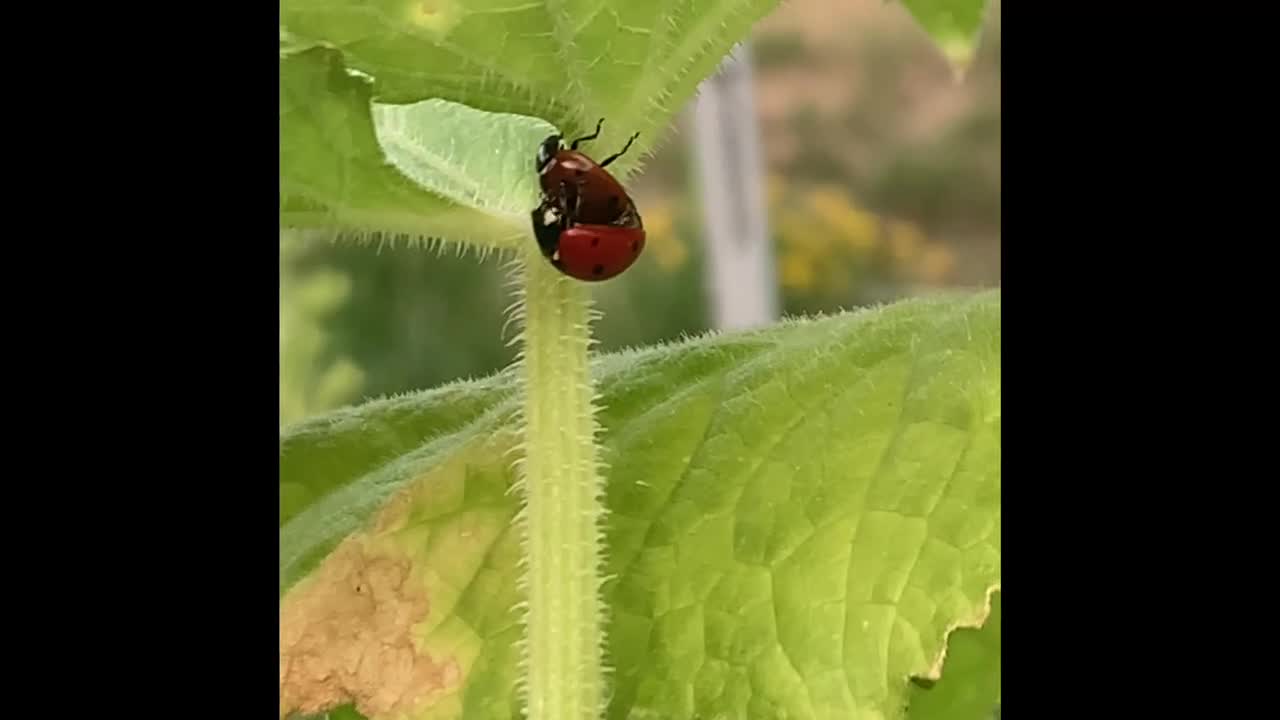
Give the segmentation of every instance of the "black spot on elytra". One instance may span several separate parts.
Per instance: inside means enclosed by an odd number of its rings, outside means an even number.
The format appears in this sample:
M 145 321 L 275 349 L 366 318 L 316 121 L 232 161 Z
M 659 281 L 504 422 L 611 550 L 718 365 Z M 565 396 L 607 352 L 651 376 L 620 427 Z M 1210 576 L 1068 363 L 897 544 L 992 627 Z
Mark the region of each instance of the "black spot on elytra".
M 592 271 L 594 275 L 601 275 L 604 271 L 604 266 L 599 264 L 594 266 Z
M 591 246 L 596 248 L 599 244 L 600 240 L 598 236 L 597 237 L 593 237 L 591 241 Z
M 616 215 L 620 209 L 620 204 L 617 196 L 610 196 L 608 200 L 608 206 L 610 215 Z
M 630 245 L 631 249 L 633 253 L 639 253 L 639 245 L 637 240 L 633 240 Z

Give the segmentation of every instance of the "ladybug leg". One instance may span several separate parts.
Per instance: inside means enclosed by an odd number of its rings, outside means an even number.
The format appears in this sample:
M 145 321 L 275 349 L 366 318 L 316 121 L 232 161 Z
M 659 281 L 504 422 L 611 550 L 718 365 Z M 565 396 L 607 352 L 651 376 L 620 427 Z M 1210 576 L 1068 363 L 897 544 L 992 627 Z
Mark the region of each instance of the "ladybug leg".
M 581 214 L 581 207 L 584 195 L 582 190 L 585 186 L 585 181 L 579 180 L 576 184 L 573 206 L 569 215 L 575 223 Z
M 612 162 L 625 154 L 634 141 L 634 140 L 638 138 L 639 133 L 637 132 L 631 137 L 621 151 L 605 159 L 600 165 L 602 168 L 607 166 Z
M 577 218 L 579 217 L 582 200 L 582 195 L 579 191 L 580 183 L 574 185 L 573 197 L 569 198 L 569 184 L 562 179 L 559 184 L 559 202 L 563 214 L 562 223 L 565 230 L 577 223 Z
M 571 144 L 571 150 L 577 150 L 580 143 L 598 138 L 603 121 L 602 117 L 598 122 L 598 123 L 594 133 L 588 136 L 586 136 L 573 140 Z

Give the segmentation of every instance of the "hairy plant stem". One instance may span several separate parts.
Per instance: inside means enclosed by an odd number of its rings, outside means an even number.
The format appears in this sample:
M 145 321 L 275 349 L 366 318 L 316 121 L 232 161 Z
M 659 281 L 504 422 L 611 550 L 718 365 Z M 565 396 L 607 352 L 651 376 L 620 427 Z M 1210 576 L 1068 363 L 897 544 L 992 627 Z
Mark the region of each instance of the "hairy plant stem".
M 591 312 L 588 286 L 561 275 L 533 250 L 524 260 L 521 280 L 523 296 L 522 374 L 524 391 L 522 481 L 525 503 L 522 513 L 526 570 L 523 580 L 527 601 L 523 679 L 528 716 L 532 720 L 597 720 L 603 713 L 604 684 L 603 657 L 603 612 L 601 603 L 603 487 L 596 446 L 593 392 L 588 363 Z

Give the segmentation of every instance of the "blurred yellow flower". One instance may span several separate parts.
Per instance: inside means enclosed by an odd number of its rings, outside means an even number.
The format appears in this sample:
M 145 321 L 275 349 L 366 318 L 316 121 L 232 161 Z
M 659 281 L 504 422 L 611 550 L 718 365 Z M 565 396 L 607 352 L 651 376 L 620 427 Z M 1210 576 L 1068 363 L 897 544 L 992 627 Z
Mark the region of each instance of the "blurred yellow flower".
M 669 272 L 681 267 L 688 258 L 688 250 L 686 246 L 674 232 L 674 213 L 669 203 L 660 203 L 652 206 L 644 215 L 644 224 L 647 238 L 646 243 L 646 253 L 650 253 L 661 269 Z
M 840 187 L 828 184 L 822 184 L 809 189 L 809 205 L 816 209 L 825 208 L 839 208 L 847 204 L 844 192 Z
M 785 245 L 808 254 L 822 255 L 830 251 L 830 243 L 825 242 L 820 228 L 806 215 L 792 211 L 783 211 L 776 223 L 777 230 Z
M 890 262 L 889 273 L 904 273 L 931 283 L 940 283 L 953 271 L 956 260 L 950 247 L 932 244 L 921 227 L 911 222 L 883 217 L 858 205 L 850 191 L 838 184 L 831 183 L 801 188 L 790 188 L 783 177 L 772 175 L 768 177 L 768 190 L 770 226 L 775 239 L 779 282 L 788 291 L 841 299 L 880 271 L 873 254 L 882 244 Z M 663 208 L 653 213 L 652 234 L 661 238 L 663 223 L 670 221 L 667 209 Z M 656 255 L 667 251 L 659 248 Z M 665 266 L 666 258 L 658 258 Z
M 851 250 L 866 251 L 874 247 L 878 238 L 879 225 L 877 217 L 857 207 L 850 200 L 847 193 L 837 187 L 825 186 L 813 190 L 810 195 L 809 204 L 817 218 L 829 225 Z
M 895 263 L 902 265 L 910 265 L 919 254 L 926 240 L 922 231 L 915 224 L 899 221 L 892 221 L 889 225 L 889 247 Z
M 929 245 L 924 251 L 916 267 L 916 273 L 920 279 L 930 283 L 938 283 L 944 280 L 954 268 L 956 259 L 951 249 L 944 245 L 935 243 Z
M 647 234 L 669 234 L 673 226 L 673 211 L 669 203 L 661 202 L 646 209 L 643 218 L 643 223 Z
M 905 270 L 915 269 L 922 262 L 928 263 L 919 269 L 931 277 L 940 277 L 950 270 L 951 261 L 946 254 L 935 251 L 924 260 L 922 256 L 928 241 L 921 229 L 911 223 L 886 219 L 857 205 L 848 190 L 836 184 L 825 184 L 792 193 L 771 187 L 771 202 L 778 204 L 771 211 L 772 224 L 778 243 L 780 282 L 789 290 L 838 297 L 847 295 L 872 269 L 870 253 L 879 245 L 887 244 L 893 265 Z
M 783 285 L 788 288 L 798 290 L 808 290 L 815 284 L 814 264 L 810 255 L 797 252 L 788 252 L 781 258 L 781 280 Z

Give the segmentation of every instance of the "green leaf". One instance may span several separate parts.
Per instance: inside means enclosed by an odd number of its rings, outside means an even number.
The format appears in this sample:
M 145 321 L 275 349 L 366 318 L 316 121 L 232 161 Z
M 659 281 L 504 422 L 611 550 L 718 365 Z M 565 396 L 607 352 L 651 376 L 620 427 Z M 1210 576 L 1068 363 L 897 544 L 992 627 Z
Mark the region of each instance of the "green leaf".
M 287 56 L 280 60 L 280 144 L 281 226 L 293 228 L 328 227 L 359 231 L 372 230 L 430 238 L 442 238 L 489 247 L 512 247 L 527 234 L 528 212 L 537 201 L 530 149 L 552 132 L 550 125 L 533 119 L 495 116 L 441 100 L 376 110 L 384 126 L 376 132 L 368 80 L 348 71 L 337 51 L 316 46 Z M 507 148 L 521 149 L 527 156 L 517 159 Z
M 919 24 L 924 28 L 951 63 L 958 75 L 963 75 L 970 65 L 974 56 L 984 18 L 990 0 L 902 0 L 904 5 Z
M 911 677 L 925 676 L 940 662 L 948 632 L 981 616 L 990 592 L 1000 584 L 1000 295 L 995 291 L 969 297 L 920 300 L 595 359 L 607 487 L 607 653 L 612 670 L 609 718 L 783 717 L 812 720 L 904 717 Z M 519 444 L 514 375 L 503 374 L 337 412 L 282 431 L 280 556 L 282 708 L 315 713 L 351 701 L 368 718 L 512 718 L 519 710 L 515 686 L 520 641 L 519 539 L 513 521 L 519 505 L 512 466 Z
M 632 132 L 642 132 L 632 154 L 617 163 L 624 174 L 657 139 L 655 135 L 754 22 L 778 4 L 775 0 L 385 0 L 372 4 L 354 0 L 282 0 L 280 21 L 292 37 L 341 49 L 352 67 L 375 78 L 378 102 L 407 103 L 430 98 L 444 98 L 484 110 L 545 118 L 568 134 L 590 131 L 602 115 L 608 119 L 598 147 L 620 146 Z
M 355 399 L 364 382 L 363 371 L 346 355 L 334 356 L 331 339 L 323 324 L 326 318 L 348 298 L 351 278 L 336 269 L 301 268 L 299 261 L 303 249 L 298 238 L 282 236 L 280 242 L 280 347 L 280 420 L 282 424 L 296 421 L 314 412 L 338 407 Z
M 586 148 L 602 157 L 617 151 L 633 133 L 641 133 L 634 146 L 609 169 L 624 178 L 637 167 L 675 113 L 753 22 L 775 6 L 778 0 L 383 0 L 373 4 L 351 0 L 283 0 L 281 7 L 281 224 L 293 228 L 336 228 L 442 238 L 484 248 L 512 248 L 528 234 L 528 214 L 537 203 L 533 162 L 539 142 L 555 131 L 572 138 L 587 134 L 605 117 L 602 134 Z
M 980 628 L 960 628 L 950 637 L 944 664 L 940 669 L 941 677 L 937 682 L 921 682 L 911 689 L 908 708 L 908 719 L 914 720 L 990 720 L 994 717 L 998 720 L 998 707 L 1001 694 L 1001 626 L 1000 593 L 995 592 L 991 602 L 990 613 Z

